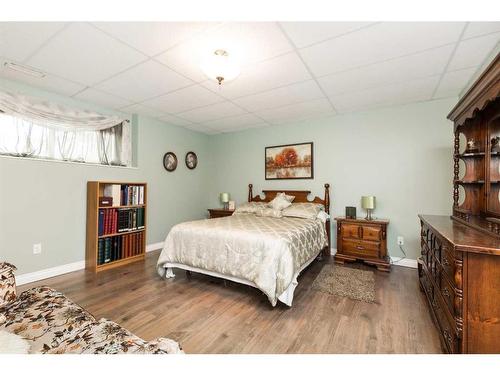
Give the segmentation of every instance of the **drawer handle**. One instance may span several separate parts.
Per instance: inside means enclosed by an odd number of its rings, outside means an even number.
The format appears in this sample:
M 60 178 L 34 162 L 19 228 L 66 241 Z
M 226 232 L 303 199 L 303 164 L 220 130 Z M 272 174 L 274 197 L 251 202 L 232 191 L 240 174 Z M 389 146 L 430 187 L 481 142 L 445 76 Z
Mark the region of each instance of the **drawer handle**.
M 443 333 L 447 341 L 451 344 L 452 342 L 452 337 L 448 330 L 449 329 L 444 329 Z
M 443 264 L 446 266 L 449 266 L 449 263 L 447 259 L 446 258 L 443 260 Z
M 359 245 L 355 247 L 359 250 L 364 250 L 364 247 L 363 246 L 359 246 Z
M 445 287 L 442 291 L 443 295 L 449 298 L 450 297 L 450 293 L 448 289 Z

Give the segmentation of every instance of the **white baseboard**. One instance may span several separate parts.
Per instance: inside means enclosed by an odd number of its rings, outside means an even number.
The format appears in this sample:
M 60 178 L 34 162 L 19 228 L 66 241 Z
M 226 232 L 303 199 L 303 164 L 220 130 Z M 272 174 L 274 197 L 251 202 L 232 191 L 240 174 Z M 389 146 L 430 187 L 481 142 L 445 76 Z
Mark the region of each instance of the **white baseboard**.
M 163 248 L 164 242 L 160 242 L 156 243 L 150 244 L 146 246 L 146 252 L 149 252 L 161 249 Z
M 417 261 L 418 260 L 405 258 L 403 259 L 399 257 L 391 257 L 392 265 L 399 266 L 407 267 L 416 269 L 418 267 L 417 265 Z
M 53 277 L 75 271 L 81 270 L 85 268 L 85 260 L 76 262 L 37 271 L 16 276 L 16 285 L 22 285 L 33 282 Z
M 20 286 L 26 284 L 57 276 L 71 272 L 81 270 L 85 268 L 85 260 L 54 267 L 49 268 L 29 273 L 22 274 L 20 275 L 16 275 L 16 284 Z M 158 242 L 146 246 L 146 252 L 154 251 L 163 248 L 163 242 Z

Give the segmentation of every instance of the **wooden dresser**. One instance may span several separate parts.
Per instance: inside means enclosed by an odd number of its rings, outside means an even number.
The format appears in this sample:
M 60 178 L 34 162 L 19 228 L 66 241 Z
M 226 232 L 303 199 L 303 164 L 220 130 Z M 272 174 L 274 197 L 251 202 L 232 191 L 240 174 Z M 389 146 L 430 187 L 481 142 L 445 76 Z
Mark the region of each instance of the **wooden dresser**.
M 218 218 L 222 217 L 231 216 L 234 212 L 234 210 L 218 209 L 208 209 L 209 217 L 209 219 Z
M 390 261 L 387 255 L 387 226 L 390 221 L 381 219 L 367 220 L 362 218 L 352 219 L 348 219 L 344 217 L 338 217 L 334 219 L 337 221 L 337 252 L 335 256 L 335 262 L 342 264 L 347 261 L 353 261 L 360 259 L 369 264 L 375 265 L 379 271 L 390 271 Z
M 421 260 L 419 264 L 419 275 L 420 285 L 427 298 L 432 316 L 440 335 L 443 350 L 448 353 L 500 353 L 500 239 L 485 235 L 480 231 L 460 223 L 447 216 L 420 215 L 421 225 Z

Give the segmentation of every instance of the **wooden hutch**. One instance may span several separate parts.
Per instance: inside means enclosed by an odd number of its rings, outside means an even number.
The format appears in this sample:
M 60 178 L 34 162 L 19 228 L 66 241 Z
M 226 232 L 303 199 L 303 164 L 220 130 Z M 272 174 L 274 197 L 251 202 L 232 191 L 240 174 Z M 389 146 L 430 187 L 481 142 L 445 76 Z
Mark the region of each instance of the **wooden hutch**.
M 446 216 L 419 215 L 421 223 L 421 258 L 419 262 L 419 277 L 421 289 L 428 300 L 430 311 L 440 335 L 443 351 L 451 353 L 500 353 L 500 96 L 500 54 L 495 59 L 461 99 L 448 116 L 454 123 L 454 157 L 453 212 L 451 218 Z

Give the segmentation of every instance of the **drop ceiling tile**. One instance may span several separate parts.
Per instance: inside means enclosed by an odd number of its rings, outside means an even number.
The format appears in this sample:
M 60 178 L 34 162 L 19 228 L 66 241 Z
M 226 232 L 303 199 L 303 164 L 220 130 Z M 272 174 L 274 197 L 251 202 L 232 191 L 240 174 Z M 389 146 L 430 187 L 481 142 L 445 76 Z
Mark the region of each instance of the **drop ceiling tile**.
M 305 102 L 299 103 L 282 107 L 256 112 L 257 115 L 272 124 L 281 124 L 289 122 L 293 122 L 321 115 L 332 115 L 335 113 L 327 99 L 323 98 Z
M 500 32 L 500 22 L 470 22 L 467 27 L 464 34 L 463 38 L 468 38 L 487 34 L 495 32 Z
M 500 32 L 484 36 L 470 39 L 460 42 L 452 60 L 448 68 L 449 71 L 457 70 L 481 65 L 499 42 L 500 42 Z
M 195 108 L 200 107 L 224 101 L 224 99 L 207 89 L 199 85 L 193 85 L 155 98 L 144 102 L 143 104 L 147 105 L 153 108 L 156 108 L 165 112 L 173 114 L 186 111 Z
M 282 22 L 281 25 L 286 33 L 297 47 L 302 48 L 309 45 L 345 34 L 375 23 L 365 22 Z
M 226 101 L 226 102 L 219 103 L 191 110 L 181 113 L 177 114 L 177 116 L 192 122 L 197 123 L 202 123 L 213 120 L 220 119 L 225 117 L 234 116 L 246 113 L 245 111 L 231 103 Z
M 112 94 L 126 98 L 132 101 L 137 102 L 145 100 L 192 84 L 192 82 L 172 70 L 153 60 L 149 60 L 140 64 L 101 83 L 95 86 L 95 87 Z
M 264 125 L 265 123 L 262 119 L 252 114 L 245 114 L 243 115 L 233 116 L 211 121 L 205 122 L 201 124 L 215 130 L 219 130 L 236 129 L 244 127 L 250 127 Z
M 234 103 L 250 111 L 259 111 L 275 107 L 279 107 L 296 103 L 307 101 L 324 97 L 322 92 L 317 83 L 313 80 L 306 81 L 275 89 L 256 94 L 234 99 Z
M 168 115 L 164 115 L 158 118 L 159 120 L 172 125 L 179 126 L 184 126 L 192 124 L 192 122 L 186 120 L 172 115 L 166 114 Z
M 158 118 L 166 115 L 166 114 L 162 112 L 152 108 L 139 104 L 132 104 L 134 105 L 127 106 L 120 109 L 121 111 L 132 114 L 137 114 L 147 116 L 153 118 Z
M 100 29 L 133 47 L 149 56 L 153 56 L 168 49 L 202 31 L 210 27 L 214 27 L 218 23 L 184 22 L 97 22 L 93 24 Z
M 319 83 L 325 91 L 328 96 L 332 96 L 344 93 L 363 90 L 368 88 L 386 85 L 408 81 L 419 78 L 442 74 L 454 48 L 453 44 L 443 47 L 430 50 L 416 54 L 379 63 L 343 72 L 325 76 L 317 79 Z
M 189 125 L 183 126 L 184 128 L 198 132 L 210 135 L 219 133 L 219 132 L 213 129 L 211 129 L 203 125 L 199 124 L 193 124 Z
M 217 82 L 210 81 L 206 81 L 201 84 L 213 91 L 218 93 L 223 96 L 231 99 L 253 94 L 311 79 L 311 76 L 303 63 L 296 53 L 292 52 L 284 55 L 249 66 L 243 69 L 240 75 L 235 80 L 225 83 L 224 82 L 220 88 Z
M 276 23 L 264 22 L 255 22 L 251 23 L 226 23 L 175 47 L 156 57 L 160 61 L 173 69 L 198 82 L 207 79 L 200 67 L 203 59 L 212 54 L 218 49 L 223 49 L 240 62 L 241 66 L 243 66 L 277 56 L 292 50 L 293 46 L 289 42 Z
M 65 26 L 65 23 L 53 22 L 0 22 L 0 56 L 4 56 L 10 59 L 18 61 L 23 61 L 27 58 L 46 42 L 46 41 Z
M 29 75 L 9 69 L 4 66 L 5 62 L 13 62 L 11 61 L 0 57 L 0 77 L 11 80 L 25 83 L 32 86 L 66 96 L 72 96 L 85 88 L 85 86 L 80 84 L 69 81 L 49 74 L 46 74 L 44 78 L 33 77 Z
M 373 63 L 440 46 L 457 41 L 465 24 L 460 22 L 390 22 L 379 24 L 302 49 L 300 53 L 309 67 L 316 76 L 320 76 L 346 70 Z
M 86 23 L 73 23 L 55 36 L 40 50 L 27 60 L 27 64 L 70 80 L 91 86 L 146 59 L 144 55 L 127 46 Z
M 77 99 L 97 104 L 106 107 L 114 109 L 124 107 L 128 105 L 133 104 L 128 100 L 91 88 L 88 88 L 74 96 L 75 99 Z
M 464 90 L 474 74 L 478 69 L 475 67 L 455 71 L 446 73 L 443 77 L 433 98 L 439 98 L 459 96 L 463 89 Z
M 434 76 L 403 83 L 394 84 L 365 90 L 348 93 L 330 97 L 333 104 L 338 111 L 342 113 L 365 110 L 372 108 L 396 105 L 419 101 L 430 100 L 433 92 L 437 85 L 439 80 L 439 76 Z

